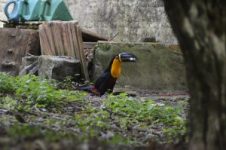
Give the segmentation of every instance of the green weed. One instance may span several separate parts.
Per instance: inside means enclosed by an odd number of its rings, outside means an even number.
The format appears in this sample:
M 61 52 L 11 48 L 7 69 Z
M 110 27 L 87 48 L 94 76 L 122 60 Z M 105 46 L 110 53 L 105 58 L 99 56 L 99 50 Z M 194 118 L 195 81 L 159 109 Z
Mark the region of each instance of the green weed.
M 100 109 L 95 107 L 90 104 L 85 107 L 83 111 L 75 115 L 75 120 L 78 128 L 80 128 L 82 132 L 88 133 L 86 136 L 98 136 L 99 133 L 107 131 L 111 131 L 115 134 L 108 140 L 111 139 L 116 142 L 118 141 L 113 136 L 121 136 L 125 141 L 129 141 L 131 143 L 135 142 L 137 139 L 133 137 L 122 137 L 122 131 L 127 131 L 133 129 L 135 126 L 147 131 L 153 126 L 160 126 L 163 133 L 166 139 L 170 142 L 175 142 L 174 138 L 179 138 L 186 133 L 185 120 L 180 116 L 181 112 L 181 107 L 177 108 L 167 105 L 157 103 L 152 100 L 148 99 L 142 102 L 134 98 L 128 97 L 125 93 L 117 96 L 109 95 L 103 102 L 103 104 Z M 112 122 L 119 126 L 118 130 L 114 129 L 114 131 L 112 131 Z
M 102 136 L 108 133 L 113 133 L 105 139 L 114 143 L 119 143 L 123 141 L 123 143 L 133 143 L 140 140 L 137 132 L 133 131 L 137 128 L 146 132 L 157 126 L 161 131 L 169 142 L 172 142 L 178 139 L 186 133 L 186 121 L 181 115 L 185 102 L 178 107 L 171 106 L 167 104 L 157 103 L 149 98 L 140 102 L 140 99 L 129 97 L 124 93 L 117 96 L 109 95 L 101 102 L 101 106 L 94 106 L 91 101 L 85 101 L 86 93 L 78 91 L 73 91 L 65 89 L 63 90 L 58 90 L 56 81 L 45 80 L 32 75 L 27 75 L 19 77 L 13 77 L 6 74 L 0 73 L 0 107 L 9 110 L 16 109 L 22 111 L 36 110 L 32 108 L 45 108 L 49 110 L 58 109 L 61 113 L 64 109 L 64 105 L 75 102 L 81 104 L 81 110 L 79 109 L 74 116 L 73 121 L 73 127 L 79 129 L 81 133 L 80 137 L 84 140 Z M 10 131 L 12 134 L 25 135 L 29 137 L 33 130 L 36 135 L 41 136 L 38 128 L 36 133 L 36 129 L 32 127 L 22 127 L 20 128 L 15 128 Z M 45 123 L 50 125 L 53 123 L 51 119 Z M 50 138 L 55 133 L 50 133 Z M 63 127 L 63 122 L 59 124 Z M 70 84 L 67 83 L 65 87 L 66 87 Z M 57 138 L 51 140 L 57 140 Z
M 129 129 L 135 126 L 141 126 L 146 130 L 152 126 L 157 125 L 162 126 L 163 124 L 163 130 L 165 135 L 169 142 L 172 142 L 174 138 L 179 137 L 185 134 L 186 132 L 185 121 L 181 116 L 181 108 L 176 108 L 168 105 L 160 104 L 157 103 L 152 100 L 147 100 L 143 102 L 137 100 L 133 98 L 127 97 L 126 94 L 122 94 L 118 96 L 114 96 L 110 95 L 104 102 L 106 109 L 112 112 L 114 120 L 119 123 L 120 127 L 125 129 Z
M 16 100 L 9 96 L 7 96 L 0 99 L 0 108 L 6 109 L 9 110 L 14 110 L 16 108 L 17 104 Z
M 62 103 L 78 101 L 82 101 L 86 94 L 86 93 L 82 92 L 65 90 L 58 90 L 57 87 L 56 83 L 53 81 L 42 79 L 36 76 L 32 75 L 27 75 L 20 77 L 13 77 L 6 74 L 4 74 L 0 73 L 0 93 L 10 93 L 16 97 L 17 97 L 18 101 L 17 109 L 21 110 L 25 110 L 29 111 L 33 106 L 39 108 L 48 108 L 53 107 L 60 106 L 63 104 Z
M 16 89 L 15 84 L 15 78 L 6 74 L 7 73 L 0 73 L 0 93 L 5 93 L 3 94 L 10 93 L 14 93 Z

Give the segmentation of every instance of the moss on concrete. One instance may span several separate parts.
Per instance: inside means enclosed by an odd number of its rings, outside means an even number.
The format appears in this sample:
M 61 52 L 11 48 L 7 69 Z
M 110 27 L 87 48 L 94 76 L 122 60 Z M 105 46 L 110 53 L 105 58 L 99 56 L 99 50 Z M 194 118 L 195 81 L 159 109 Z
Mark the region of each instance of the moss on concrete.
M 186 90 L 185 69 L 182 54 L 178 50 L 176 51 L 170 47 L 166 46 L 156 43 L 119 43 L 99 42 L 96 47 L 95 54 L 95 62 L 96 66 L 95 75 L 95 79 L 103 70 L 103 68 L 106 68 L 110 60 L 113 55 L 124 51 L 131 52 L 138 57 L 138 61 L 135 63 L 124 63 L 123 66 L 122 75 L 118 81 L 117 86 L 126 86 L 126 85 L 134 87 L 143 89 L 156 90 Z

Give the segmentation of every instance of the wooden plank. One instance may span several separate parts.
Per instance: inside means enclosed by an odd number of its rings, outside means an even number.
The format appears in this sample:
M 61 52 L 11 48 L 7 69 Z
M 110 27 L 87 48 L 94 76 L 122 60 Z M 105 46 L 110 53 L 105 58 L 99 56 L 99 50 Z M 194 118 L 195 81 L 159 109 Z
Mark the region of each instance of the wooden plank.
M 72 49 L 71 46 L 71 44 L 67 44 L 66 41 L 69 39 L 67 37 L 69 36 L 70 37 L 68 34 L 68 26 L 70 25 L 66 24 L 62 26 L 62 41 L 65 52 L 66 57 L 67 56 L 71 56 L 74 57 L 75 55 L 71 53 L 69 52 L 71 51 L 65 51 L 68 49 Z
M 102 41 L 108 41 L 109 39 L 105 37 L 101 36 L 98 34 L 94 32 L 92 32 L 86 29 L 82 28 L 81 27 L 82 32 L 82 36 L 84 41 L 87 42 L 96 42 L 101 40 Z
M 88 63 L 92 61 L 93 61 L 94 56 L 94 52 L 95 44 L 96 46 L 97 42 L 83 42 L 84 52 L 84 56 L 85 54 L 86 61 L 88 61 Z
M 83 44 L 84 48 L 89 49 L 93 49 L 97 43 L 98 42 L 84 42 Z
M 83 44 L 82 36 L 82 32 L 79 26 L 77 26 L 77 35 L 78 39 L 79 53 L 81 59 L 80 60 L 83 66 L 84 67 L 82 67 L 85 78 L 85 79 L 89 80 L 89 76 L 87 66 L 88 66 L 86 61 L 85 58 Z
M 83 44 L 82 34 L 81 30 L 78 26 L 78 23 L 74 21 L 54 21 L 52 22 L 47 22 L 40 25 L 40 30 L 39 30 L 41 46 L 42 51 L 42 55 L 66 56 L 70 56 L 78 59 L 81 61 L 82 69 L 82 73 L 84 74 L 84 78 L 89 81 L 89 78 L 87 64 L 84 53 Z
M 57 24 L 53 24 L 51 30 L 52 28 L 53 38 L 53 39 L 55 43 L 54 42 L 56 53 L 56 55 L 61 56 L 65 56 L 66 53 L 64 52 L 63 43 L 64 41 L 62 40 L 63 32 L 61 26 L 64 26 L 60 24 L 59 25 Z
M 54 45 L 54 41 L 51 29 L 51 24 L 47 24 L 45 23 L 39 26 L 40 45 L 41 43 L 41 51 L 43 55 L 56 55 L 56 49 Z
M 45 47 L 45 51 L 44 49 L 41 49 L 41 53 L 44 54 L 42 53 L 46 53 L 46 55 L 48 55 L 47 51 L 48 53 L 51 49 L 50 44 L 43 45 L 47 42 L 49 43 L 47 36 L 47 34 L 39 34 L 40 39 L 40 43 L 41 47 Z M 41 31 L 42 29 L 44 33 L 45 32 L 45 28 L 42 27 L 44 26 L 40 27 L 39 31 L 40 30 Z
M 74 55 L 75 54 L 77 58 L 80 58 L 79 51 L 78 38 L 76 32 L 77 28 L 77 24 L 76 26 L 69 28 L 69 34 L 71 35 L 70 38 L 71 36 L 70 40 L 72 44 L 72 47 L 74 51 Z

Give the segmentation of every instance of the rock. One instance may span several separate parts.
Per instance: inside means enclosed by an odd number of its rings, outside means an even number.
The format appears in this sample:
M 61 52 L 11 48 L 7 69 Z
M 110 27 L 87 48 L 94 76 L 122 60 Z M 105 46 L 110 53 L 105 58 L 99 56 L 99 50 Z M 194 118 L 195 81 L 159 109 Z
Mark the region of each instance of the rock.
M 28 74 L 33 74 L 37 75 L 38 73 L 38 60 L 39 56 L 27 56 L 22 58 L 22 63 L 20 69 L 19 75 L 24 75 L 30 73 Z
M 134 54 L 138 57 L 138 61 L 135 63 L 123 63 L 122 70 L 122 74 L 117 82 L 116 87 L 123 87 L 126 85 L 132 88 L 139 89 L 151 90 L 168 91 L 166 90 L 175 91 L 180 91 L 187 90 L 187 86 L 186 82 L 184 61 L 181 53 L 167 46 L 162 45 L 157 43 L 151 43 L 147 42 L 143 43 L 127 43 L 99 42 L 96 47 L 95 52 L 95 59 L 94 57 L 95 67 L 94 80 L 100 75 L 104 68 L 106 68 L 109 64 L 110 60 L 114 54 L 117 54 L 123 51 L 130 52 Z
M 41 56 L 27 56 L 22 58 L 22 64 L 19 75 L 32 74 L 38 75 L 44 78 L 60 80 L 64 80 L 67 76 L 71 76 L 73 79 L 77 79 L 77 77 L 81 74 L 80 69 L 80 61 L 71 57 L 61 56 L 47 56 L 43 55 Z
M 39 76 L 40 76 L 44 78 L 60 80 L 61 81 L 70 76 L 71 77 L 75 80 L 81 75 L 81 70 L 80 61 L 77 59 L 71 57 L 63 56 L 53 56 L 41 55 L 38 60 L 39 70 L 38 72 Z

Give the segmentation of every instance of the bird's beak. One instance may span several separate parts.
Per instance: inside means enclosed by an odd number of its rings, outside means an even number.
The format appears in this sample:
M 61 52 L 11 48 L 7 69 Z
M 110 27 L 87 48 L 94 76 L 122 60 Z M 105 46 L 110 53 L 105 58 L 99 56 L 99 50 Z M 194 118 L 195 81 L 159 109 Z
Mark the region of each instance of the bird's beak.
M 137 58 L 134 54 L 125 52 L 123 52 L 119 54 L 119 59 L 123 62 L 136 62 Z

